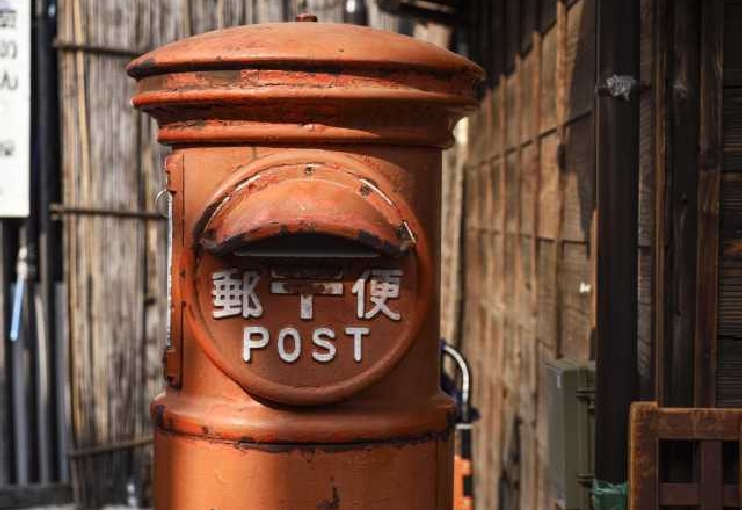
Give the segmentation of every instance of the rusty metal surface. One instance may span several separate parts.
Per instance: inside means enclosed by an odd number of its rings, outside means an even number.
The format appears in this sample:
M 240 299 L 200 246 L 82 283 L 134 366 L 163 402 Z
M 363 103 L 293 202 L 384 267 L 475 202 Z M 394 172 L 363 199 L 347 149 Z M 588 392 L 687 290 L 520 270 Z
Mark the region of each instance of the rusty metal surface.
M 373 509 L 396 510 L 450 510 L 452 506 L 451 496 L 439 482 L 438 477 L 451 476 L 448 460 L 452 445 L 445 441 L 430 441 L 406 445 L 384 444 L 369 444 L 358 448 L 334 445 L 256 445 L 248 443 L 226 443 L 205 441 L 195 438 L 167 434 L 159 431 L 156 438 L 156 458 L 168 460 L 169 471 L 156 470 L 155 488 L 169 486 L 173 478 L 180 480 L 198 480 L 200 483 L 180 483 L 177 491 L 167 494 L 155 491 L 156 508 L 236 509 L 241 508 L 268 510 L 306 509 L 311 510 Z
M 469 60 L 431 44 L 394 33 L 372 29 L 364 26 L 326 23 L 276 23 L 244 26 L 211 32 L 171 43 L 137 58 L 128 67 L 129 74 L 138 78 L 149 75 L 176 71 L 215 68 L 247 68 L 251 67 L 296 69 L 330 66 L 344 71 L 361 68 L 371 69 L 378 73 L 392 69 L 418 69 L 433 73 L 456 75 L 469 75 L 477 79 L 483 78 L 483 70 Z
M 243 508 L 249 499 L 251 508 L 364 508 L 449 510 L 452 504 L 454 407 L 439 386 L 439 301 L 437 288 L 440 199 L 440 147 L 450 144 L 453 124 L 472 103 L 481 70 L 459 57 L 403 37 L 352 26 L 296 23 L 226 30 L 175 43 L 134 61 L 129 72 L 139 80 L 134 104 L 159 120 L 159 140 L 174 146 L 166 167 L 173 211 L 171 339 L 165 352 L 165 373 L 170 386 L 150 406 L 156 426 L 156 495 L 158 509 Z

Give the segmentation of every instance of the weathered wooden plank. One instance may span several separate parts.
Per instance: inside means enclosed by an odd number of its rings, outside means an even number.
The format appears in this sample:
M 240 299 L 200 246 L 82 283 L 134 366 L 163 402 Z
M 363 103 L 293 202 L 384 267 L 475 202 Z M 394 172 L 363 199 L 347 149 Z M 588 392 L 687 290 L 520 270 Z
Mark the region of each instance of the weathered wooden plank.
M 695 404 L 700 407 L 714 406 L 716 400 L 717 324 L 718 260 L 719 236 L 719 200 L 720 178 L 723 154 L 722 147 L 722 110 L 723 92 L 722 74 L 723 52 L 723 31 L 718 29 L 722 23 L 724 7 L 722 0 L 711 0 L 703 3 L 702 12 L 701 40 L 700 99 L 700 110 L 698 204 L 697 275 L 695 350 Z
M 540 343 L 537 346 L 538 355 L 537 382 L 538 390 L 536 436 L 538 459 L 538 479 L 537 490 L 538 498 L 534 508 L 538 510 L 552 510 L 557 507 L 557 501 L 552 489 L 552 484 L 549 471 L 549 449 L 548 445 L 549 427 L 548 399 L 545 397 L 547 389 L 547 362 L 555 357 L 553 350 L 547 346 Z
M 520 51 L 524 56 L 530 51 L 533 46 L 533 34 L 537 29 L 537 0 L 521 0 L 520 25 Z
M 556 23 L 557 9 L 557 0 L 541 0 L 540 4 L 539 23 L 540 31 L 545 32 L 549 29 Z
M 722 336 L 742 338 L 742 237 L 739 233 L 742 229 L 742 173 L 726 173 L 722 178 L 721 190 L 719 271 L 718 308 L 718 334 Z
M 742 171 L 742 91 L 735 89 L 730 89 L 724 91 L 723 110 L 723 171 L 736 172 Z M 724 73 L 725 77 L 728 71 L 725 67 Z
M 559 140 L 556 132 L 542 138 L 540 142 L 541 163 L 539 168 L 540 178 L 538 222 L 538 236 L 545 239 L 554 239 L 558 236 L 560 207 L 560 184 L 558 160 L 559 152 Z
M 503 179 L 502 174 L 504 165 L 502 159 L 499 155 L 491 164 L 491 175 L 490 179 L 492 200 L 491 215 L 488 220 L 491 221 L 491 227 L 496 231 L 500 232 L 500 228 L 503 220 L 504 209 L 502 205 L 503 200 L 501 187 L 503 183 Z
M 739 43 L 739 34 L 742 33 L 742 5 L 736 2 L 726 2 L 724 16 L 724 46 L 727 48 L 737 48 Z M 724 87 L 736 87 L 742 84 L 742 55 L 737 51 L 729 51 L 725 53 L 724 64 Z
M 544 34 L 542 47 L 540 51 L 541 53 L 542 70 L 541 75 L 541 120 L 540 129 L 542 133 L 552 129 L 556 126 L 557 92 L 557 31 L 556 27 L 552 27 Z
M 638 237 L 637 242 L 640 247 L 652 247 L 654 232 L 654 191 L 655 177 L 654 158 L 653 133 L 653 97 L 651 91 L 646 91 L 640 95 L 639 114 L 640 118 L 639 125 L 639 160 L 638 205 Z
M 561 325 L 562 329 L 562 355 L 577 360 L 590 360 L 591 348 L 591 337 L 593 320 L 591 303 L 593 282 L 592 277 L 592 268 L 587 245 L 582 243 L 564 242 L 563 247 L 563 271 L 560 276 L 562 281 L 560 299 L 562 303 L 563 316 Z
M 520 44 L 519 30 L 521 21 L 520 14 L 520 0 L 506 0 L 506 10 L 505 15 L 507 20 L 506 25 L 505 56 L 505 71 L 509 73 L 514 69 L 516 56 L 519 52 Z
M 655 404 L 637 402 L 632 405 L 629 425 L 630 429 L 629 434 L 629 508 L 637 510 L 642 509 L 657 509 L 658 483 L 658 446 Z
M 537 183 L 539 171 L 537 165 L 537 146 L 533 144 L 528 144 L 522 150 L 521 165 L 522 171 L 520 183 L 520 210 L 521 232 L 525 235 L 532 236 L 536 228 L 536 208 L 534 206 L 538 199 L 537 192 Z
M 717 394 L 716 404 L 720 407 L 729 408 L 737 408 L 742 407 L 742 383 L 739 376 L 742 371 L 742 341 L 736 338 L 720 336 L 718 340 L 718 347 L 719 357 L 716 376 Z
M 557 34 L 556 71 L 556 134 L 558 142 L 556 156 L 557 173 L 556 224 L 556 231 L 555 242 L 553 243 L 554 255 L 552 259 L 553 263 L 551 270 L 556 289 L 556 311 L 555 315 L 556 325 L 556 352 L 558 356 L 562 355 L 562 304 L 560 298 L 562 281 L 561 276 L 563 260 L 562 253 L 563 249 L 561 236 L 564 217 L 564 180 L 562 176 L 565 164 L 566 123 L 567 101 L 567 41 L 568 37 L 567 6 L 564 0 L 557 2 L 556 30 Z
M 521 60 L 520 72 L 518 89 L 520 104 L 518 119 L 520 124 L 520 131 L 519 141 L 521 145 L 533 138 L 534 108 L 534 99 L 533 94 L 535 79 L 535 56 L 533 51 L 529 51 Z
M 517 89 L 517 74 L 514 72 L 505 78 L 506 93 L 507 97 L 505 106 L 506 110 L 505 126 L 507 149 L 513 150 L 519 142 L 519 132 L 517 128 L 520 112 L 516 109 L 520 90 Z
M 595 177 L 593 131 L 593 125 L 592 116 L 586 116 L 568 125 L 566 132 L 565 168 L 562 174 L 563 184 L 563 211 L 562 236 L 565 240 L 577 242 L 588 242 L 591 233 L 593 211 L 595 207 Z
M 655 398 L 661 405 L 666 401 L 665 380 L 667 365 L 664 350 L 669 338 L 665 335 L 669 329 L 666 325 L 669 311 L 666 307 L 665 293 L 669 279 L 666 275 L 666 261 L 668 253 L 664 250 L 669 231 L 669 218 L 666 214 L 669 210 L 667 182 L 667 156 L 668 150 L 667 128 L 668 124 L 666 74 L 668 66 L 668 10 L 666 0 L 653 0 L 653 51 L 654 69 L 652 81 L 655 85 L 652 90 L 653 98 L 653 117 L 652 149 L 654 176 L 654 211 L 653 215 L 655 223 L 653 243 L 653 272 L 652 309 L 654 313 L 653 328 L 655 358 L 654 362 Z
M 672 3 L 670 26 L 672 52 L 668 61 L 669 72 L 668 83 L 674 84 L 668 94 L 671 123 L 668 127 L 670 145 L 664 183 L 664 210 L 657 213 L 664 223 L 663 243 L 657 245 L 664 269 L 664 286 L 657 291 L 665 298 L 662 305 L 664 325 L 662 348 L 663 384 L 661 390 L 661 403 L 667 406 L 692 406 L 694 399 L 693 393 L 695 312 L 697 205 L 698 96 L 700 59 L 699 25 L 688 21 L 701 19 L 695 1 L 679 0 Z
M 555 251 L 553 246 L 555 241 L 545 240 L 540 240 L 538 244 L 538 271 L 539 275 L 538 298 L 537 337 L 539 343 L 545 346 L 548 352 L 556 353 L 557 324 L 556 317 L 557 286 L 552 269 L 554 262 Z
M 510 152 L 506 158 L 506 167 L 505 171 L 506 175 L 505 198 L 506 206 L 505 231 L 510 234 L 516 234 L 520 209 L 519 196 L 520 186 L 519 179 L 520 173 L 518 164 L 518 154 L 515 152 Z
M 638 251 L 638 282 L 637 339 L 637 363 L 639 383 L 639 395 L 649 401 L 654 393 L 654 354 L 652 338 L 652 257 L 651 249 L 640 247 Z
M 567 27 L 565 45 L 565 54 L 567 105 L 566 119 L 571 120 L 586 113 L 592 109 L 594 93 L 595 73 L 595 4 L 596 0 L 578 0 L 567 10 Z

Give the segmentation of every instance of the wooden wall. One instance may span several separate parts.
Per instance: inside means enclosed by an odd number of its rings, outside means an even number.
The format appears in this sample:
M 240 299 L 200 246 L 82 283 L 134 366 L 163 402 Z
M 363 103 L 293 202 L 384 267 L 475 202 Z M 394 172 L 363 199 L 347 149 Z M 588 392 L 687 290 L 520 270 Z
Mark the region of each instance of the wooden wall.
M 593 109 L 595 82 L 595 0 L 500 0 L 474 2 L 469 22 L 473 28 L 468 40 L 470 55 L 487 69 L 489 80 L 479 109 L 470 119 L 464 159 L 462 208 L 465 224 L 462 236 L 461 328 L 460 343 L 471 362 L 475 379 L 474 400 L 483 417 L 475 427 L 475 488 L 477 509 L 530 509 L 555 508 L 547 476 L 548 433 L 544 363 L 559 356 L 585 362 L 594 356 L 594 326 L 596 176 Z M 642 388 L 653 393 L 652 266 L 654 223 L 653 196 L 654 183 L 653 102 L 651 87 L 653 69 L 653 0 L 642 0 L 642 69 L 639 228 L 639 360 Z
M 463 348 L 473 365 L 476 403 L 483 415 L 475 430 L 476 508 L 551 508 L 554 502 L 547 479 L 547 410 L 544 396 L 545 362 L 558 356 L 588 361 L 592 351 L 594 267 L 591 257 L 595 202 L 595 175 L 592 113 L 595 66 L 595 0 L 578 0 L 573 2 L 505 0 L 481 4 L 479 37 L 474 36 L 472 52 L 486 67 L 490 78 L 481 107 L 470 120 L 469 152 L 465 167 L 465 232 Z

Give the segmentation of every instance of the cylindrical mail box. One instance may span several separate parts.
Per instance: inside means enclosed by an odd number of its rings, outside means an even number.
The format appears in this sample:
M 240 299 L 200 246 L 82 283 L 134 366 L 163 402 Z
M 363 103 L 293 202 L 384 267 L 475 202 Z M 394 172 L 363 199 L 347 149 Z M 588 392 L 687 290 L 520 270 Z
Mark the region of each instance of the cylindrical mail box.
M 155 496 L 157 510 L 318 509 L 450 510 L 452 502 L 452 447 L 453 403 L 440 391 L 438 268 L 441 150 L 452 144 L 452 127 L 473 104 L 483 70 L 460 56 L 411 38 L 358 26 L 316 23 L 286 23 L 239 27 L 200 35 L 164 46 L 132 62 L 128 72 L 138 81 L 134 105 L 158 120 L 160 141 L 173 149 L 164 166 L 171 200 L 171 320 L 164 360 L 167 389 L 151 403 L 155 428 Z

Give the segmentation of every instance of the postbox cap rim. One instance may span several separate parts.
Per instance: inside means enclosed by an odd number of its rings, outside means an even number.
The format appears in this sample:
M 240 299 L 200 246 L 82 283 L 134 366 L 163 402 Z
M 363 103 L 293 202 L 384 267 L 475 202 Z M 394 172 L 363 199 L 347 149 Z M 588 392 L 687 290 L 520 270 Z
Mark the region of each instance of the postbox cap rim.
M 127 68 L 128 75 L 136 78 L 185 71 L 237 68 L 310 69 L 322 68 L 345 69 L 362 69 L 374 71 L 417 70 L 447 74 L 466 74 L 478 81 L 484 78 L 483 69 L 467 59 L 433 44 L 395 33 L 356 25 L 329 23 L 271 23 L 241 26 L 209 32 L 170 43 L 143 55 L 131 62 Z

